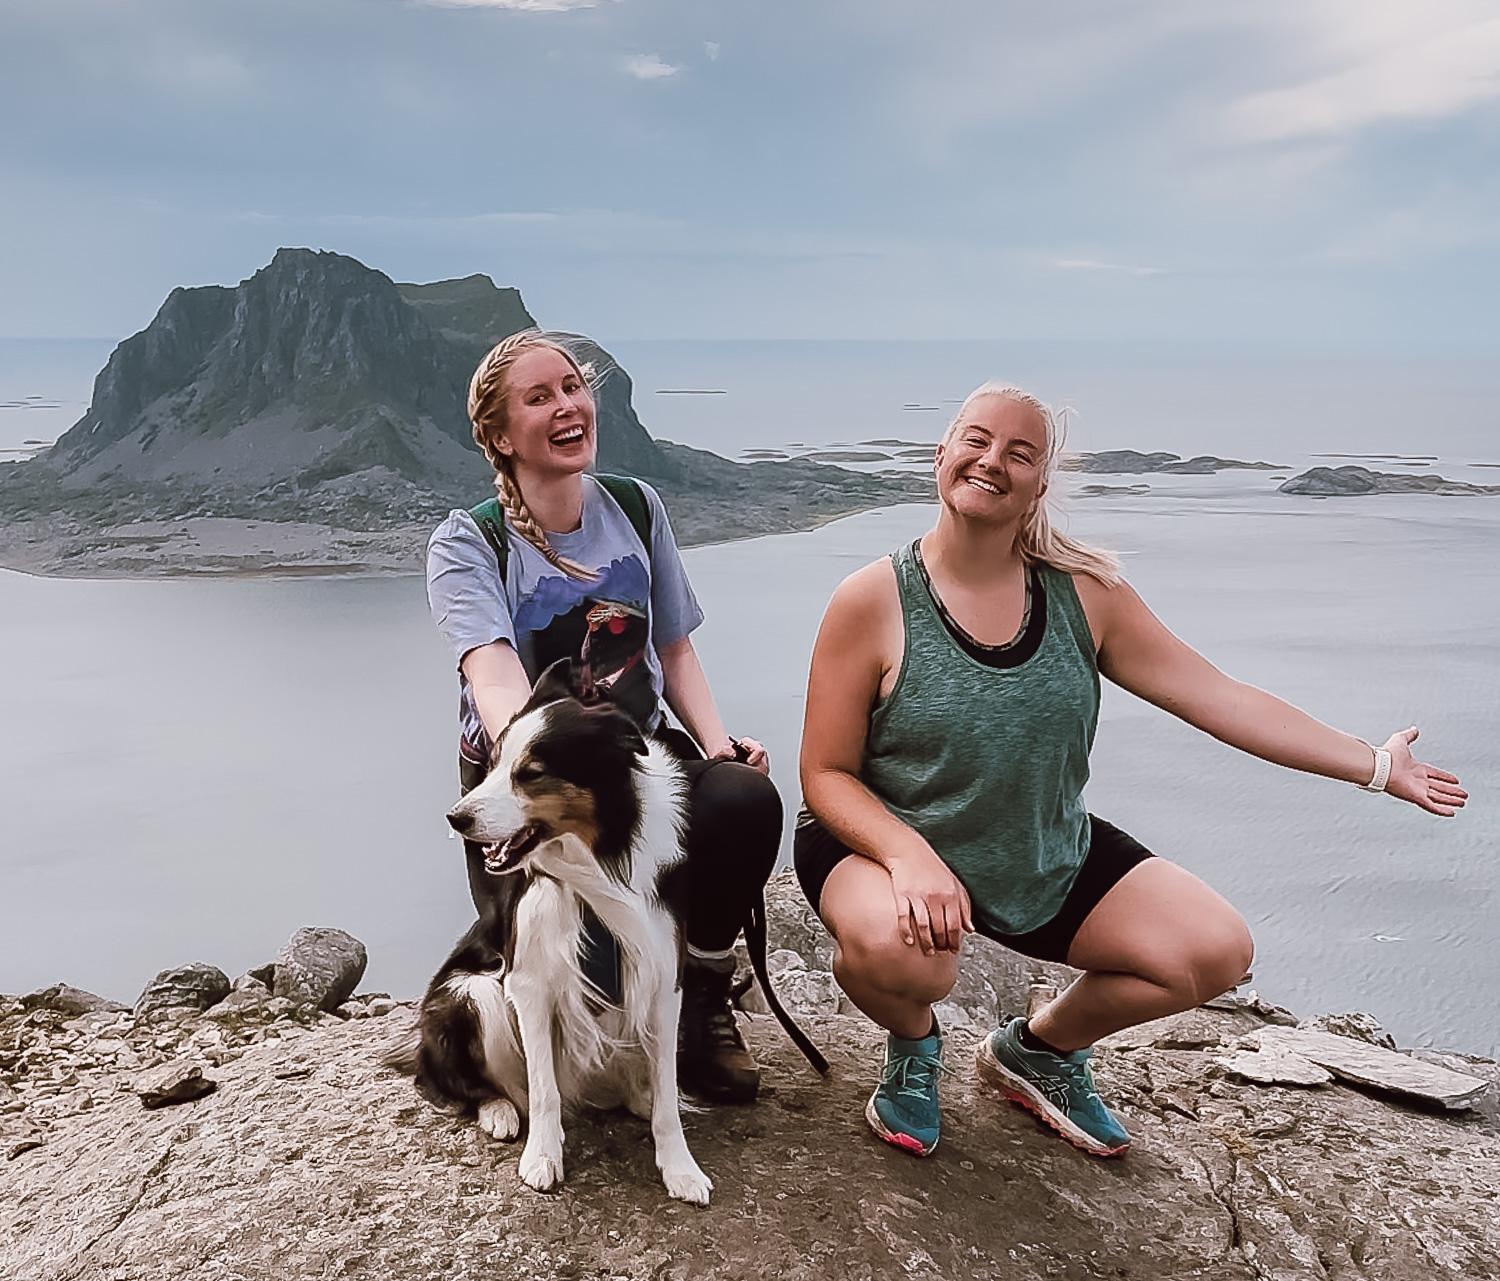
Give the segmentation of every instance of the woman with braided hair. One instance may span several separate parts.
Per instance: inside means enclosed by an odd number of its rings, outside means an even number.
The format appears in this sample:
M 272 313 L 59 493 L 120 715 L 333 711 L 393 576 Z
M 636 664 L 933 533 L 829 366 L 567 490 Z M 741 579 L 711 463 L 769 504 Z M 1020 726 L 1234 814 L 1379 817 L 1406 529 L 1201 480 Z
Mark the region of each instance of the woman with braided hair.
M 427 579 L 433 618 L 453 650 L 460 677 L 460 774 L 464 791 L 481 781 L 493 741 L 527 699 L 538 675 L 558 658 L 587 659 L 587 669 L 618 705 L 682 756 L 690 780 L 689 862 L 690 899 L 679 1056 L 680 1080 L 691 1092 L 717 1101 L 750 1102 L 758 1092 L 759 1070 L 739 1034 L 730 1004 L 734 943 L 752 904 L 759 902 L 778 852 L 784 816 L 763 746 L 727 734 L 690 637 L 704 618 L 685 573 L 662 500 L 648 484 L 588 474 L 596 455 L 595 404 L 586 373 L 568 348 L 532 330 L 499 342 L 480 362 L 471 381 L 467 406 L 475 441 L 494 469 L 498 503 L 489 538 L 472 512 L 454 510 L 428 542 Z M 471 892 L 481 913 L 487 900 L 481 852 L 468 847 Z M 665 725 L 663 704 L 674 713 L 687 732 Z

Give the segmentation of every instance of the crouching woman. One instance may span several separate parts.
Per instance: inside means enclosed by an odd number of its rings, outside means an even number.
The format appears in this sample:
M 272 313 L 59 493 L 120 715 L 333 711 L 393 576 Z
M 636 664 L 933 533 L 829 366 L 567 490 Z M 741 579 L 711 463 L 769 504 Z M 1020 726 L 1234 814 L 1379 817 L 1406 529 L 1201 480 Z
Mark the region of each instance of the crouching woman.
M 1171 633 L 1121 578 L 1114 558 L 1059 535 L 1049 523 L 1045 502 L 1062 446 L 1060 425 L 1044 404 L 1018 389 L 989 383 L 968 397 L 935 452 L 939 520 L 929 533 L 845 579 L 828 605 L 812 658 L 800 764 L 806 806 L 795 837 L 796 870 L 806 896 L 836 940 L 835 974 L 852 1001 L 889 1032 L 886 1057 L 865 1115 L 880 1138 L 922 1156 L 938 1144 L 941 1037 L 932 1009 L 956 982 L 964 937 L 972 930 L 1026 955 L 1076 966 L 1084 975 L 1031 1019 L 1014 1018 L 979 1046 L 979 1074 L 1090 1154 L 1125 1152 L 1130 1136 L 1094 1091 L 1088 1047 L 1109 1032 L 1198 1005 L 1232 986 L 1251 964 L 1252 940 L 1241 915 L 1201 880 L 1085 810 L 1082 796 L 1099 709 L 1100 675 L 1234 747 L 1278 764 L 1381 790 L 1440 815 L 1452 815 L 1467 799 L 1455 776 L 1413 759 L 1414 728 L 1398 732 L 1377 748 L 1225 675 Z

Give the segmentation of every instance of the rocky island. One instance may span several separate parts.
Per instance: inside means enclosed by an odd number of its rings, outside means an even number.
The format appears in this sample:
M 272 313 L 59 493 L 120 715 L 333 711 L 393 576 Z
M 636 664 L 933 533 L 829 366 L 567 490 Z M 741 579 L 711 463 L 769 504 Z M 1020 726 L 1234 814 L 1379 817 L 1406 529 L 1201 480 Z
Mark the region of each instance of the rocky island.
M 767 1081 L 759 1104 L 689 1114 L 688 1139 L 717 1186 L 706 1211 L 667 1200 L 655 1174 L 648 1126 L 626 1115 L 580 1116 L 568 1126 L 568 1179 L 556 1194 L 537 1195 L 518 1181 L 515 1147 L 492 1142 L 471 1121 L 433 1109 L 382 1057 L 410 1036 L 414 1006 L 381 993 L 351 995 L 365 966 L 362 946 L 338 930 L 298 931 L 272 962 L 235 980 L 202 963 L 162 973 L 129 1008 L 60 985 L 0 1003 L 0 1274 L 35 1281 L 115 1277 L 143 1281 L 198 1277 L 498 1277 L 740 1280 L 1047 1278 L 1393 1281 L 1500 1276 L 1500 1143 L 1492 1061 L 1397 1051 L 1367 1015 L 1299 1021 L 1251 993 L 1109 1038 L 1096 1054 L 1099 1081 L 1135 1132 L 1133 1151 L 1114 1162 L 1087 1159 L 973 1081 L 974 1037 L 1000 1014 L 1025 1008 L 1032 963 L 986 944 L 975 950 L 943 1015 L 948 1029 L 944 1143 L 931 1160 L 917 1161 L 872 1140 L 861 1116 L 881 1041 L 868 1021 L 850 1014 L 827 966 L 832 946 L 786 873 L 771 883 L 770 929 L 777 986 L 834 1063 L 830 1079 L 816 1078 L 750 1000 L 744 1022 Z
M 98 376 L 88 412 L 45 453 L 0 468 L 0 566 L 41 573 L 113 576 L 240 572 L 417 571 L 429 529 L 453 506 L 470 506 L 491 494 L 490 471 L 471 441 L 464 400 L 472 368 L 495 340 L 536 323 L 518 294 L 481 275 L 427 284 L 400 284 L 344 254 L 283 248 L 271 263 L 237 286 L 174 289 L 148 328 L 119 344 Z M 631 378 L 606 351 L 580 335 L 558 334 L 596 371 L 600 468 L 644 477 L 662 492 L 684 545 L 806 528 L 861 509 L 931 497 L 931 480 L 920 476 L 864 473 L 797 460 L 740 463 L 651 437 L 634 413 Z
M 1374 471 L 1358 465 L 1344 465 L 1335 468 L 1315 467 L 1287 480 L 1279 486 L 1280 492 L 1301 495 L 1324 496 L 1357 496 L 1370 494 L 1415 493 L 1462 496 L 1500 494 L 1500 485 L 1480 485 L 1449 480 L 1437 475 L 1415 475 Z
M 1062 470 L 1096 474 L 1126 475 L 1155 473 L 1190 475 L 1209 475 L 1224 470 L 1272 471 L 1281 469 L 1282 465 L 1263 462 L 1250 462 L 1205 455 L 1184 459 L 1179 455 L 1161 451 L 1145 453 L 1134 450 L 1112 450 L 1095 452 L 1087 452 L 1065 457 L 1060 466 Z

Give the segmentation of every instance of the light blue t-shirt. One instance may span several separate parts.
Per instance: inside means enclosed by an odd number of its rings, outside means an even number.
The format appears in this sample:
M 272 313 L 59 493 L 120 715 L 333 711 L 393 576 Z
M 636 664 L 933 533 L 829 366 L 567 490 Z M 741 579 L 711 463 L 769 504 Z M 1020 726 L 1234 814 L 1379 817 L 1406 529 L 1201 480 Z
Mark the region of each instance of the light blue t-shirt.
M 584 476 L 581 526 L 570 533 L 548 533 L 549 544 L 561 555 L 599 573 L 591 583 L 561 573 L 507 523 L 507 567 L 502 584 L 495 554 L 469 512 L 454 509 L 429 538 L 426 587 L 434 620 L 449 643 L 457 665 L 470 650 L 499 640 L 511 643 L 532 681 L 558 657 L 588 658 L 597 680 L 611 685 L 614 699 L 650 730 L 661 720 L 662 671 L 657 651 L 689 635 L 704 616 L 689 583 L 663 502 L 651 486 L 638 481 L 651 511 L 651 548 L 647 550 L 622 508 L 592 476 Z M 490 746 L 468 684 L 460 668 L 460 716 L 463 750 L 477 761 L 486 760 Z

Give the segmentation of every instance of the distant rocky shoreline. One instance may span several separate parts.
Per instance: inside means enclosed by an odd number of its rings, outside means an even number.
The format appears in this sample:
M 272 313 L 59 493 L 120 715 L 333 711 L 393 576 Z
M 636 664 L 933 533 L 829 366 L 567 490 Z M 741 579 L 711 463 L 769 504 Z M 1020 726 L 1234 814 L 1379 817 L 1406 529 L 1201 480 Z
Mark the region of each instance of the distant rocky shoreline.
M 1279 486 L 1280 493 L 1333 497 L 1359 496 L 1373 494 L 1416 493 L 1455 496 L 1500 495 L 1500 485 L 1479 485 L 1451 480 L 1432 474 L 1415 475 L 1375 471 L 1358 465 L 1346 465 L 1333 468 L 1315 467 L 1286 481 Z
M 381 1059 L 410 1036 L 414 1003 L 356 989 L 365 949 L 340 930 L 298 931 L 271 963 L 234 979 L 201 962 L 161 973 L 130 1009 L 62 985 L 0 1002 L 0 1272 L 45 1281 L 108 1275 L 151 1281 L 201 1275 L 308 1277 L 475 1276 L 686 1278 L 964 1277 L 1321 1278 L 1407 1280 L 1500 1273 L 1500 1151 L 1495 1062 L 1429 1052 L 1397 1053 L 1369 1016 L 1343 1015 L 1303 1023 L 1250 993 L 1107 1038 L 1095 1057 L 1101 1088 L 1128 1120 L 1136 1145 L 1121 1162 L 1091 1162 L 975 1083 L 969 1064 L 977 1034 L 1003 1014 L 1023 1010 L 1032 982 L 1067 974 L 983 944 L 967 958 L 960 987 L 941 1010 L 947 1036 L 944 1146 L 925 1163 L 882 1147 L 866 1133 L 861 1112 L 880 1054 L 878 1030 L 852 1014 L 827 968 L 832 946 L 785 872 L 772 881 L 769 921 L 777 988 L 833 1061 L 830 1079 L 815 1078 L 749 997 L 743 1024 L 766 1075 L 758 1105 L 696 1112 L 685 1119 L 695 1154 L 717 1183 L 713 1207 L 699 1212 L 666 1200 L 651 1165 L 647 1126 L 625 1115 L 577 1116 L 568 1127 L 568 1178 L 559 1193 L 541 1197 L 518 1183 L 515 1148 L 491 1142 L 471 1121 L 434 1109 Z M 1453 1087 L 1481 1093 L 1455 1108 L 1424 1108 L 1409 1089 Z M 1357 1082 L 1364 1071 L 1396 1081 L 1405 1095 Z

